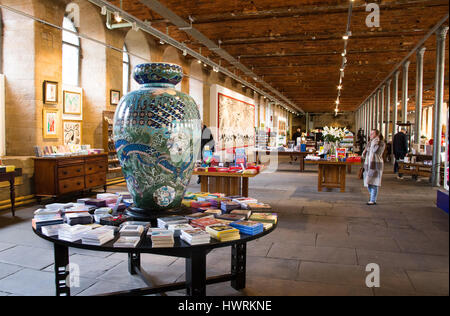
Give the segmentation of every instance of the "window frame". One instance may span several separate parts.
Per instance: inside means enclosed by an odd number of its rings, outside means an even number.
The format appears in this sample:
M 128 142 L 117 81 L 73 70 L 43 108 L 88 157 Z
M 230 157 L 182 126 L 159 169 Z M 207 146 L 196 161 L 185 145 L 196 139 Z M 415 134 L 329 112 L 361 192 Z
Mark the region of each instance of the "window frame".
M 65 15 L 63 19 L 63 26 L 64 24 L 64 20 L 67 19 L 73 26 L 77 34 L 78 40 L 78 45 L 64 41 L 63 38 L 63 33 L 62 34 L 62 52 L 65 44 L 66 45 L 67 45 L 77 49 L 78 50 L 77 67 L 77 79 L 76 86 L 79 87 L 81 86 L 81 40 L 79 36 L 78 35 L 79 32 L 73 21 L 66 15 Z M 64 84 L 68 84 L 64 82 L 64 77 L 62 77 L 62 83 Z M 62 68 L 64 64 L 63 58 L 63 54 L 62 56 Z M 66 32 L 63 27 L 62 32 Z
M 131 60 L 128 48 L 125 42 L 123 46 L 122 67 L 122 72 L 125 64 L 126 66 L 127 64 L 127 74 L 126 72 L 127 84 L 126 91 L 122 91 L 122 95 L 124 95 L 130 92 L 131 86 Z M 127 56 L 128 61 L 125 61 L 124 58 L 125 53 Z M 123 82 L 122 85 L 122 89 L 124 89 L 125 86 Z M 123 72 L 122 81 L 125 77 L 125 75 Z

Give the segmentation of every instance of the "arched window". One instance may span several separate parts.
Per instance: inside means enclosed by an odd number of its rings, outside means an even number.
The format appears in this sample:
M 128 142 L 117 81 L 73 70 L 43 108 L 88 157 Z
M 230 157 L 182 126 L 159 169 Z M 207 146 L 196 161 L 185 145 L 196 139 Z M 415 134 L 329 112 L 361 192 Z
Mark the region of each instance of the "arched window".
M 123 50 L 123 95 L 127 94 L 129 92 L 130 88 L 130 59 L 126 45 L 124 45 Z
M 62 36 L 62 79 L 64 84 L 69 85 L 75 86 L 79 86 L 79 79 L 80 57 L 80 41 L 78 36 L 72 33 L 67 31 L 63 31 Z M 69 30 L 73 32 L 77 32 L 74 24 L 68 17 L 64 17 L 63 24 L 63 28 Z

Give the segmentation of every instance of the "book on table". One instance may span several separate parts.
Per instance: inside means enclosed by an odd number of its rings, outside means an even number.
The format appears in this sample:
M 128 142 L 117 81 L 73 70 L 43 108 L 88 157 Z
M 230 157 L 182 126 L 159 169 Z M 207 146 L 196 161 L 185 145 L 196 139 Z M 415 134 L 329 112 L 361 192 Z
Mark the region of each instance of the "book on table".
M 191 215 L 186 215 L 185 218 L 190 221 L 201 218 L 214 218 L 214 216 L 213 214 L 209 214 L 201 212 L 196 212 L 198 213 L 189 214 Z
M 188 243 L 192 245 L 205 244 L 210 243 L 211 238 L 210 234 L 199 228 L 195 228 L 192 230 L 188 230 L 182 231 L 181 238 L 183 240 Z
M 213 238 L 222 242 L 236 240 L 240 239 L 240 235 L 239 230 L 230 226 L 222 224 L 218 224 L 214 225 L 211 225 L 207 227 L 206 228 L 206 232 L 208 232 Z
M 199 218 L 201 219 L 192 220 L 190 224 L 191 224 L 191 226 L 205 230 L 207 226 L 221 223 L 219 222 L 213 218 Z
M 275 213 L 253 213 L 250 217 L 249 219 L 253 221 L 268 223 L 275 224 L 277 223 L 277 214 Z
M 248 235 L 256 235 L 262 233 L 264 230 L 264 226 L 263 224 L 259 222 L 251 221 L 243 220 L 245 221 L 239 221 L 231 223 L 230 226 L 231 226 L 237 229 L 242 233 Z
M 63 227 L 62 229 L 59 229 L 58 235 L 58 239 L 70 242 L 74 242 L 80 240 L 81 240 L 81 236 L 85 233 L 93 229 L 90 227 L 82 225 L 76 225 L 74 226 Z
M 180 237 L 183 230 L 190 230 L 194 228 L 191 225 L 187 224 L 172 224 L 168 226 L 168 230 L 173 232 L 175 238 L 176 237 Z
M 141 240 L 141 238 L 139 237 L 126 236 L 122 236 L 114 243 L 113 247 L 118 248 L 136 248 L 139 243 Z
M 157 219 L 158 227 L 167 229 L 168 225 L 171 224 L 175 224 L 188 223 L 188 221 L 185 217 L 181 216 L 173 215 L 175 216 L 171 216 L 160 218 Z
M 140 225 L 125 225 L 124 227 L 123 225 L 119 232 L 121 236 L 129 236 L 140 237 L 144 231 L 144 226 Z
M 245 216 L 245 219 L 247 219 L 251 216 L 252 212 L 249 210 L 234 210 L 230 212 L 230 214 L 234 214 L 242 216 Z
M 159 231 L 152 231 L 151 235 L 152 245 L 153 248 L 162 247 L 172 247 L 174 244 L 174 235 L 173 231 L 167 230 L 161 230 Z
M 237 221 L 245 219 L 245 216 L 237 214 L 223 214 L 219 216 L 217 216 L 217 219 L 221 219 L 233 221 Z
M 81 235 L 81 239 L 83 244 L 98 246 L 104 245 L 106 243 L 114 239 L 114 231 L 109 229 L 99 228 L 92 230 L 85 233 Z
M 65 228 L 70 227 L 70 225 L 64 224 L 59 224 L 55 225 L 50 225 L 41 227 L 41 233 L 46 236 L 49 237 L 54 236 L 58 236 L 59 232 L 59 230 Z

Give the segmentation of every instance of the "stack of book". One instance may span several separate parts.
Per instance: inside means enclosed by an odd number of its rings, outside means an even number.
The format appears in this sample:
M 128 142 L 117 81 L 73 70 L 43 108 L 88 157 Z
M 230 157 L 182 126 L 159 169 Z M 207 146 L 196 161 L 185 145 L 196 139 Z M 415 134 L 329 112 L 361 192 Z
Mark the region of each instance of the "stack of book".
M 188 243 L 192 245 L 205 244 L 210 243 L 211 235 L 199 228 L 194 228 L 196 229 L 182 231 L 181 238 L 183 240 Z
M 151 233 L 152 247 L 155 248 L 169 247 L 173 247 L 174 243 L 174 235 L 173 231 L 165 230 L 161 230 L 159 231 L 152 231 Z
M 35 212 L 35 213 L 34 217 L 32 221 L 32 226 L 36 231 L 44 226 L 63 224 L 65 222 L 64 221 L 59 210 L 54 210 L 40 209 Z
M 222 210 L 218 209 L 207 209 L 204 213 L 204 214 L 211 215 L 215 216 L 222 215 Z
M 167 229 L 168 225 L 171 224 L 181 224 L 185 223 L 188 224 L 189 222 L 185 217 L 181 216 L 178 216 L 174 215 L 176 216 L 171 216 L 157 219 L 158 227 L 158 228 L 162 228 Z
M 85 232 L 81 237 L 82 243 L 85 244 L 89 245 L 100 246 L 114 239 L 114 231 L 110 229 L 98 228 L 93 230 Z
M 245 219 L 247 219 L 251 216 L 252 212 L 249 210 L 232 210 L 230 214 L 240 215 L 241 216 L 245 216 Z
M 207 232 L 215 239 L 221 242 L 231 241 L 240 239 L 240 235 L 239 230 L 227 225 L 221 224 L 217 224 L 215 225 L 211 225 L 207 227 L 206 228 L 206 232 Z
M 264 227 L 262 223 L 251 221 L 238 221 L 230 224 L 230 226 L 231 226 L 237 229 L 242 233 L 248 235 L 254 235 L 262 233 L 264 231 Z
M 186 219 L 190 221 L 197 219 L 204 218 L 214 218 L 214 216 L 213 214 L 209 214 L 198 212 L 199 213 L 195 213 L 185 216 Z
M 244 220 L 245 218 L 245 216 L 244 215 L 232 214 L 223 214 L 219 216 L 217 216 L 217 219 L 221 219 L 231 221 L 235 221 Z
M 93 217 L 87 212 L 75 212 L 73 213 L 67 213 L 65 216 L 66 223 L 72 226 L 76 225 L 80 225 L 91 224 L 93 221 Z
M 141 237 L 143 232 L 144 232 L 144 226 L 140 225 L 123 225 L 119 232 L 121 237 L 122 236 L 138 237 L 140 238 Z
M 201 228 L 199 229 L 205 230 L 207 226 L 217 224 L 221 224 L 216 219 L 212 218 L 199 218 L 201 219 L 192 220 L 190 224 L 194 227 L 197 228 Z
M 171 224 L 168 226 L 168 230 L 173 232 L 174 237 L 180 237 L 181 235 L 182 230 L 192 230 L 193 228 L 191 225 L 187 224 Z
M 241 197 L 243 198 L 239 198 L 233 199 L 233 201 L 239 203 L 241 207 L 250 203 L 255 203 L 259 202 L 255 199 L 246 197 Z
M 45 226 L 41 227 L 41 233 L 46 236 L 49 237 L 54 236 L 58 236 L 59 234 L 59 230 L 65 228 L 70 227 L 70 225 L 64 224 L 56 224 L 58 225 L 53 225 Z
M 58 239 L 70 242 L 74 242 L 82 239 L 82 235 L 87 232 L 91 230 L 91 227 L 80 225 L 76 225 L 74 226 L 69 226 L 59 229 L 58 235 Z
M 221 210 L 226 213 L 228 213 L 232 211 L 232 210 L 239 209 L 241 207 L 239 203 L 232 201 L 224 201 L 222 202 L 221 203 Z
M 267 212 L 271 210 L 272 210 L 272 208 L 269 204 L 261 203 L 250 203 L 246 204 L 243 204 L 243 208 L 248 209 L 249 209 L 253 212 Z
M 139 243 L 141 239 L 140 237 L 125 236 L 122 236 L 114 243 L 113 247 L 120 248 L 136 248 Z
M 249 218 L 250 220 L 265 223 L 276 224 L 277 222 L 277 214 L 275 213 L 253 213 Z

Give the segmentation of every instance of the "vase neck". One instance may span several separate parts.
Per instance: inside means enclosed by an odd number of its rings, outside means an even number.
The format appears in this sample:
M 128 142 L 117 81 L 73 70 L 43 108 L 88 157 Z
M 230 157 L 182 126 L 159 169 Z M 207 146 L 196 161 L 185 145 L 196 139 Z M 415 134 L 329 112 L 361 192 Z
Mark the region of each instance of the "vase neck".
M 170 88 L 175 89 L 175 85 L 168 83 L 149 83 L 141 85 L 142 88 Z

